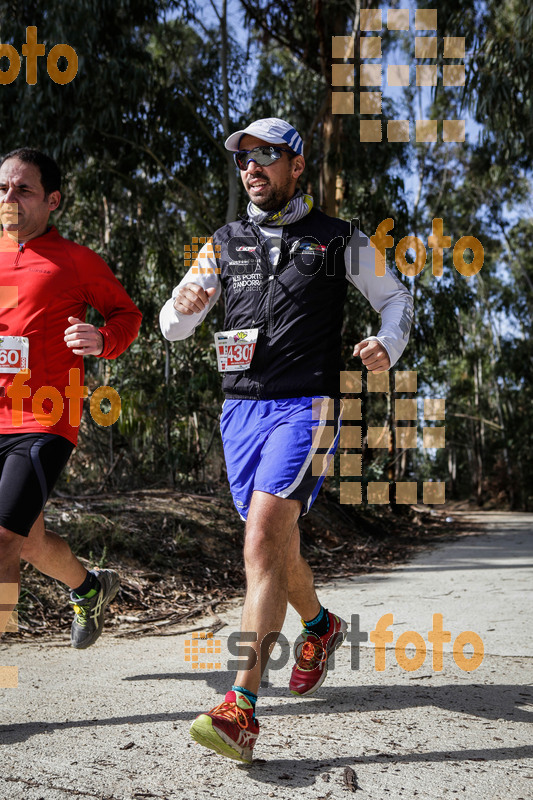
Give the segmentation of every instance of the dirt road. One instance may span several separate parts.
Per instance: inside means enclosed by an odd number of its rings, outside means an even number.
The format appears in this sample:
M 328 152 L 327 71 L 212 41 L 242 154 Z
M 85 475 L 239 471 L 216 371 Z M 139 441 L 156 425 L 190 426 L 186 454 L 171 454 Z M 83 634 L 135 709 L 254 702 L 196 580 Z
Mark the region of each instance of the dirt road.
M 66 637 L 45 645 L 37 643 L 0 643 L 0 663 L 19 667 L 19 688 L 0 690 L 1 800 L 66 800 L 72 798 L 110 800 L 215 798 L 237 800 L 256 796 L 321 800 L 355 796 L 360 800 L 461 798 L 465 800 L 525 800 L 533 795 L 532 731 L 533 713 L 533 642 L 531 616 L 531 588 L 533 584 L 533 514 L 486 513 L 476 516 L 486 525 L 486 533 L 450 542 L 391 572 L 359 576 L 322 587 L 319 595 L 326 606 L 352 622 L 352 641 L 343 645 L 325 684 L 315 697 L 298 701 L 287 689 L 291 665 L 287 648 L 276 648 L 268 686 L 262 690 L 257 712 L 262 728 L 253 765 L 246 768 L 207 751 L 189 739 L 188 728 L 194 716 L 219 702 L 234 676 L 228 669 L 228 636 L 239 628 L 237 605 L 218 613 L 227 624 L 215 634 L 222 653 L 206 656 L 206 664 L 220 662 L 220 669 L 196 668 L 184 658 L 193 634 L 126 640 L 105 635 L 89 651 L 72 651 Z M 384 654 L 384 670 L 376 670 L 376 649 L 372 641 L 356 641 L 375 629 L 380 620 L 394 636 Z M 443 670 L 435 670 L 428 633 L 438 619 L 439 614 L 451 640 L 443 645 Z M 282 633 L 291 644 L 301 628 L 291 610 Z M 413 640 L 417 651 L 405 646 Z

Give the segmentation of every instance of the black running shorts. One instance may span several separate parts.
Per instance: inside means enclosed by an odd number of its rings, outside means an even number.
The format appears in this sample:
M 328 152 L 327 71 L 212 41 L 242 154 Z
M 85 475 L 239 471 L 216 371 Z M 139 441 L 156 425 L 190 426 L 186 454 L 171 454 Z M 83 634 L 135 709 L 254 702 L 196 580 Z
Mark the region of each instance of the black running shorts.
M 44 507 L 47 500 L 73 449 L 74 445 L 62 436 L 51 434 L 29 433 L 25 434 L 0 434 L 0 526 L 26 537 Z

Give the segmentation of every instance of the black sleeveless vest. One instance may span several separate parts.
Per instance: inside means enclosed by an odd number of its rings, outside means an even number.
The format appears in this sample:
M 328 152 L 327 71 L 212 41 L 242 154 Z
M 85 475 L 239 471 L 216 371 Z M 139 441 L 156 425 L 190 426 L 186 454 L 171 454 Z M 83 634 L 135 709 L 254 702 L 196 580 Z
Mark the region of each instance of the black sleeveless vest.
M 351 236 L 350 224 L 313 209 L 310 213 L 296 223 L 279 228 L 281 236 L 266 240 L 256 225 L 244 219 L 226 225 L 216 231 L 213 238 L 226 306 L 224 329 L 259 328 L 259 338 L 250 368 L 244 372 L 228 373 L 223 378 L 223 390 L 228 398 L 272 399 L 320 395 L 340 397 L 339 373 L 343 366 L 341 359 L 341 332 L 347 288 L 344 252 Z M 277 266 L 272 267 L 268 251 L 273 244 L 282 250 Z

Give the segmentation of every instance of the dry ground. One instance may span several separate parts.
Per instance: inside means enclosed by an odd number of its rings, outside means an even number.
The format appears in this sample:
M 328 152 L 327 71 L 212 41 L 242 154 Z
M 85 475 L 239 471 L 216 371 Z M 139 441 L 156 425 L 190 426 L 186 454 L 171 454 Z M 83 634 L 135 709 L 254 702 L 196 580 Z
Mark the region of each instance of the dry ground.
M 88 496 L 54 497 L 47 507 L 47 526 L 68 539 L 73 549 L 86 564 L 117 569 L 122 576 L 122 588 L 109 613 L 109 623 L 120 636 L 148 633 L 173 634 L 207 611 L 213 618 L 213 629 L 217 627 L 217 605 L 242 593 L 244 588 L 242 557 L 243 525 L 234 509 L 228 490 L 221 486 L 215 494 L 192 494 L 163 489 Z M 453 510 L 399 507 L 397 514 L 389 507 L 359 508 L 338 504 L 332 493 L 324 491 L 309 515 L 302 520 L 302 550 L 312 567 L 318 583 L 398 565 L 439 541 L 472 532 L 472 527 L 453 518 Z M 53 635 L 69 629 L 72 613 L 64 587 L 25 564 L 22 576 L 18 634 L 9 634 L 9 638 Z

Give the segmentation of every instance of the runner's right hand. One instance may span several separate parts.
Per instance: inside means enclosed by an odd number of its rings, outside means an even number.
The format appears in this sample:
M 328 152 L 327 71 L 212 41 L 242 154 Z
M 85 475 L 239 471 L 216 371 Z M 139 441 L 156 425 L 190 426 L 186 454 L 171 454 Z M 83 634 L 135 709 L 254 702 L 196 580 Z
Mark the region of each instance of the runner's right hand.
M 193 283 L 187 283 L 179 291 L 174 300 L 174 307 L 178 313 L 189 315 L 202 312 L 208 304 L 210 299 L 216 292 L 216 288 L 210 288 L 205 290 L 197 284 Z

